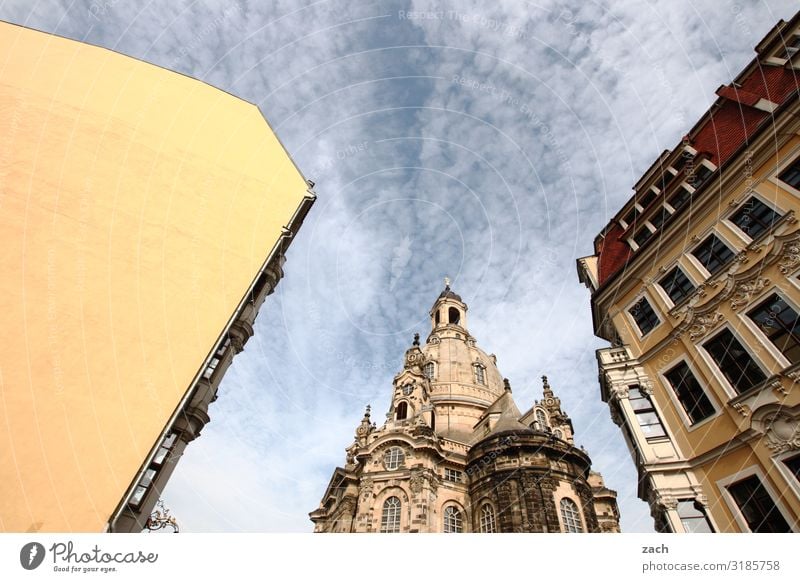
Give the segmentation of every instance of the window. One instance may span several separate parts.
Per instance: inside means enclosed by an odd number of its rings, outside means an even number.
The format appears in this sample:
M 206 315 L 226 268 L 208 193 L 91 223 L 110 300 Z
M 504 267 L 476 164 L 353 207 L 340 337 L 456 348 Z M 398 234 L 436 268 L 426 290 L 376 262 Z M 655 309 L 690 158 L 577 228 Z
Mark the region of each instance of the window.
M 565 533 L 581 533 L 583 530 L 580 516 L 577 505 L 570 498 L 562 498 L 560 502 L 560 507 L 562 520 Z
M 698 504 L 693 499 L 679 500 L 677 510 L 685 531 L 689 533 L 715 533 L 705 514 L 703 507 Z
M 796 189 L 800 189 L 800 157 L 798 157 L 793 163 L 778 176 L 778 179 Z
M 642 335 L 642 336 L 646 335 L 661 322 L 645 297 L 641 297 L 629 310 L 629 312 L 635 321 Z
M 623 219 L 628 228 L 633 225 L 639 213 L 638 209 L 634 206 L 629 212 Z
M 486 385 L 485 374 L 485 367 L 478 363 L 474 364 L 475 376 L 475 381 L 477 384 Z
M 435 376 L 435 365 L 432 361 L 425 364 L 423 371 L 425 376 L 425 377 L 432 381 Z
M 750 197 L 743 205 L 740 209 L 731 216 L 730 220 L 741 230 L 752 239 L 756 239 L 761 235 L 771 229 L 773 225 L 783 216 L 755 197 Z
M 702 186 L 714 172 L 706 166 L 701 163 L 693 168 L 693 171 L 690 171 L 686 181 L 696 190 L 702 187 Z
M 651 216 L 649 220 L 652 225 L 656 228 L 656 230 L 660 229 L 666 221 L 671 215 L 671 212 L 664 206 L 660 206 L 656 212 L 656 213 Z
M 454 307 L 449 307 L 448 313 L 449 323 L 457 326 L 460 322 L 460 313 L 458 309 Z
M 721 270 L 734 256 L 734 252 L 724 244 L 716 235 L 712 234 L 699 245 L 692 253 L 700 262 L 705 269 L 712 275 Z
M 629 400 L 635 414 L 638 423 L 647 440 L 666 437 L 666 433 L 660 420 L 649 398 L 643 393 L 638 385 L 629 387 Z
M 795 455 L 795 456 L 784 460 L 783 462 L 799 482 L 800 480 L 800 455 Z
M 633 239 L 640 248 L 650 237 L 654 234 L 645 226 L 640 229 L 634 236 Z
M 462 481 L 462 473 L 457 470 L 449 468 L 445 468 L 444 473 L 444 479 L 447 481 L 458 483 Z
M 696 423 L 714 414 L 714 408 L 703 389 L 685 362 L 682 362 L 668 371 L 665 375 L 677 398 L 690 420 L 692 424 Z
M 397 405 L 396 416 L 396 420 L 406 420 L 408 413 L 408 404 L 405 402 L 401 402 Z
M 435 325 L 439 325 L 440 321 L 440 312 L 437 310 L 434 317 Z
M 496 533 L 495 518 L 495 513 L 493 508 L 488 502 L 482 506 L 480 513 L 480 533 Z
M 137 507 L 141 504 L 156 478 L 157 474 L 168 459 L 169 454 L 174 446 L 177 439 L 177 433 L 171 432 L 165 436 L 152 460 L 144 474 L 135 488 L 133 493 L 129 502 L 131 506 Z
M 789 59 L 797 53 L 800 49 L 800 36 L 796 36 L 791 39 L 785 44 L 785 49 L 781 58 Z
M 707 342 L 703 346 L 710 355 L 720 370 L 737 392 L 741 393 L 764 381 L 766 377 L 764 373 L 730 330 L 726 329 Z
M 747 314 L 753 320 L 770 341 L 779 349 L 791 364 L 800 363 L 800 329 L 798 325 L 798 315 L 778 294 L 773 294 Z
M 663 288 L 674 304 L 678 304 L 692 293 L 695 289 L 694 285 L 677 265 L 670 271 L 659 281 L 659 285 Z
M 444 511 L 444 533 L 463 533 L 463 521 L 461 512 L 454 506 L 447 506 Z
M 563 434 L 561 430 L 557 429 L 553 431 L 553 433 L 555 437 L 559 439 L 563 439 Z
M 383 505 L 380 532 L 383 533 L 398 533 L 400 529 L 401 503 L 399 498 L 393 496 L 388 498 Z
M 398 447 L 392 447 L 385 452 L 384 459 L 384 465 L 386 469 L 391 470 L 396 469 L 402 465 L 404 461 L 404 454 L 402 450 Z
M 682 186 L 679 186 L 676 190 L 674 194 L 668 199 L 668 204 L 677 210 L 685 204 L 691 199 L 692 195 L 689 190 Z
M 549 425 L 546 413 L 541 409 L 537 408 L 535 411 L 535 417 L 538 424 L 538 430 L 545 431 Z
M 656 193 L 652 189 L 648 189 L 641 197 L 638 201 L 639 205 L 645 210 L 649 205 L 656 197 Z
M 757 476 L 753 475 L 745 479 L 728 486 L 727 488 L 741 512 L 750 530 L 756 533 L 788 533 L 792 531 L 770 496 Z

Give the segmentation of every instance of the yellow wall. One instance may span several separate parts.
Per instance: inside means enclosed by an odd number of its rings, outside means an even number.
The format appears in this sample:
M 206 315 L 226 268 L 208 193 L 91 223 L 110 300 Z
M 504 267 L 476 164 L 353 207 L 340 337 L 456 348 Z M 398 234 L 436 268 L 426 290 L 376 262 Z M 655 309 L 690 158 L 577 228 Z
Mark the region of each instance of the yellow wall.
M 0 22 L 0 319 L 3 339 L 0 354 L 0 531 L 101 531 L 180 400 L 305 193 L 307 185 L 255 106 L 193 79 L 103 49 Z

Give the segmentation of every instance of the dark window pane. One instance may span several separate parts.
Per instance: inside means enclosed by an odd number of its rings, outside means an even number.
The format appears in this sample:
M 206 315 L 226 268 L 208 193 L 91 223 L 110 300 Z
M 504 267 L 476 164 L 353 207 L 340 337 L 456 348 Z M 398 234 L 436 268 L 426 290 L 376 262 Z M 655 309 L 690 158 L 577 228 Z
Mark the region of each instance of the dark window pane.
M 638 200 L 639 205 L 645 210 L 649 204 L 656 198 L 656 193 L 650 189 L 646 190 Z
M 624 220 L 629 228 L 634 222 L 639 213 L 638 209 L 634 206 L 625 217 Z
M 629 309 L 629 313 L 631 314 L 640 330 L 643 336 L 648 333 L 661 322 L 650 305 L 646 298 L 642 297 Z
M 779 175 L 780 180 L 796 189 L 800 189 L 800 156 L 790 166 Z
M 739 508 L 751 531 L 757 533 L 790 533 L 791 529 L 774 503 L 758 477 L 754 475 L 727 487 Z
M 703 346 L 736 391 L 741 393 L 764 381 L 766 377 L 763 372 L 731 331 L 726 329 L 707 342 Z
M 774 223 L 781 218 L 782 215 L 778 213 L 755 197 L 750 197 L 738 211 L 731 216 L 731 221 L 735 224 L 746 234 L 752 239 L 756 239 L 762 234 L 771 229 Z
M 712 275 L 716 273 L 724 267 L 734 256 L 733 251 L 724 244 L 717 236 L 712 234 L 699 245 L 692 253 Z
M 647 227 L 643 227 L 634 235 L 634 240 L 638 246 L 642 246 L 653 234 Z
M 676 189 L 674 194 L 668 199 L 668 203 L 676 210 L 678 209 L 688 202 L 691 198 L 691 193 L 687 189 L 681 186 Z
M 671 215 L 670 211 L 667 210 L 666 207 L 661 206 L 649 219 L 651 223 L 657 230 L 661 228 L 664 223 Z
M 679 500 L 677 509 L 682 523 L 684 527 L 685 531 L 692 533 L 713 533 L 713 530 L 703 510 L 696 504 L 694 500 Z
M 800 327 L 798 327 L 798 315 L 778 294 L 773 294 L 747 314 L 757 324 L 759 328 L 767 337 L 784 355 L 792 364 L 800 363 Z
M 704 165 L 698 164 L 692 168 L 692 171 L 688 172 L 686 181 L 696 190 L 700 188 L 714 172 Z
M 676 305 L 691 294 L 695 290 L 695 286 L 677 265 L 663 278 L 659 281 L 659 285 L 663 288 L 672 301 Z
M 794 475 L 797 480 L 800 481 L 800 454 L 793 457 L 783 461 L 785 464 Z
M 714 408 L 703 389 L 698 382 L 685 362 L 681 362 L 665 374 L 665 376 L 672 387 L 678 399 L 693 424 L 710 416 L 714 413 Z

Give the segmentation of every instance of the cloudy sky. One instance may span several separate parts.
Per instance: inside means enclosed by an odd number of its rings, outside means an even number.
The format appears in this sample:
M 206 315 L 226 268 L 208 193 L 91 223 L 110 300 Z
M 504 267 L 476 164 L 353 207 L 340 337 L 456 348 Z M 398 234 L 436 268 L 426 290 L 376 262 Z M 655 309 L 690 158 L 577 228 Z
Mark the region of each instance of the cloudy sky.
M 592 239 L 631 194 L 631 186 L 662 150 L 672 148 L 714 100 L 714 89 L 730 81 L 753 56 L 752 48 L 779 19 L 792 17 L 797 0 L 547 1 L 460 1 L 248 0 L 68 1 L 0 0 L 0 18 L 109 48 L 201 79 L 258 105 L 305 174 L 316 182 L 319 198 L 288 255 L 285 278 L 261 310 L 254 337 L 226 375 L 203 436 L 189 447 L 163 496 L 185 531 L 311 531 L 307 513 L 317 507 L 335 465 L 340 465 L 367 402 L 381 415 L 388 409 L 391 381 L 415 332 L 428 333 L 427 313 L 447 274 L 470 307 L 470 329 L 484 349 L 497 354 L 500 371 L 511 380 L 518 406 L 526 410 L 541 393 L 540 375 L 546 374 L 576 426 L 576 441 L 586 447 L 609 487 L 618 490 L 624 532 L 653 531 L 647 505 L 636 498 L 636 473 L 622 439 L 599 396 L 594 350 L 605 344 L 593 337 L 588 292 L 577 280 L 575 258 L 592 253 Z

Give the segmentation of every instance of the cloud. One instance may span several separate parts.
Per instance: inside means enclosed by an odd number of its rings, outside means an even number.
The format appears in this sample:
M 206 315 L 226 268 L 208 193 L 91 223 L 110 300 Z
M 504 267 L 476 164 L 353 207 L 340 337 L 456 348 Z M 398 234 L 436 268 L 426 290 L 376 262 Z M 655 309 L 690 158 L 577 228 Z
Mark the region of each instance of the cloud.
M 636 498 L 636 473 L 621 437 L 599 397 L 594 350 L 604 344 L 593 337 L 588 295 L 576 280 L 574 258 L 591 253 L 593 237 L 631 194 L 631 186 L 662 150 L 673 147 L 712 101 L 716 87 L 730 80 L 753 56 L 751 48 L 779 18 L 792 15 L 794 2 L 538 2 L 418 1 L 408 2 L 280 1 L 126 3 L 108 0 L 80 6 L 70 2 L 1 2 L 0 18 L 97 44 L 200 78 L 259 105 L 305 174 L 316 181 L 320 197 L 288 254 L 286 276 L 257 317 L 256 334 L 228 371 L 202 437 L 191 444 L 163 495 L 185 531 L 310 531 L 307 513 L 316 507 L 335 465 L 341 464 L 365 404 L 372 402 L 376 422 L 388 407 L 391 381 L 415 332 L 428 332 L 427 313 L 447 274 L 470 306 L 470 329 L 484 349 L 497 354 L 500 370 L 511 379 L 519 406 L 526 409 L 541 393 L 539 376 L 545 372 L 575 424 L 577 443 L 589 443 L 594 466 L 619 493 L 623 531 L 652 531 L 648 507 Z

